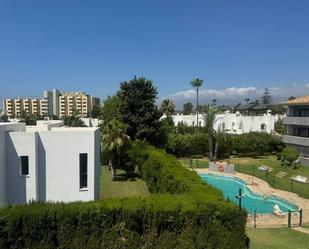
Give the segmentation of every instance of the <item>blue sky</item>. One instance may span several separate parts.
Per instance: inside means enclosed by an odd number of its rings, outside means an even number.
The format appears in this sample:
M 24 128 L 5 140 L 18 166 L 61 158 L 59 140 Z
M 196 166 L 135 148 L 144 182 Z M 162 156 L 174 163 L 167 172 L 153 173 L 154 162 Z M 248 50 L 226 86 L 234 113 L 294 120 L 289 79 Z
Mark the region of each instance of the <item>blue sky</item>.
M 190 80 L 196 76 L 205 80 L 201 96 L 202 103 L 214 98 L 226 103 L 241 100 L 248 96 L 254 99 L 260 95 L 264 87 L 270 87 L 275 99 L 280 100 L 292 95 L 302 95 L 309 94 L 309 1 L 270 0 L 216 1 L 196 0 L 116 1 L 81 1 L 77 0 L 29 1 L 0 0 L 0 98 L 9 97 L 40 97 L 45 88 L 58 88 L 63 90 L 82 91 L 104 98 L 117 90 L 120 82 L 141 75 L 153 80 L 158 89 L 160 99 L 167 97 L 173 98 L 178 104 L 193 100 L 194 92 L 191 91 Z

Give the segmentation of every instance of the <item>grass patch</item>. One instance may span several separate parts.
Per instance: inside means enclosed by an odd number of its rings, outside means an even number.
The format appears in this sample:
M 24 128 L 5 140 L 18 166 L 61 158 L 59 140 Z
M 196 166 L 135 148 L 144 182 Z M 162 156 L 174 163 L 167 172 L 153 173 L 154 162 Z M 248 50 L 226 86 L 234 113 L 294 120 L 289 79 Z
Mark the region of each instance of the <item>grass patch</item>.
M 299 232 L 289 228 L 279 228 L 261 229 L 257 229 L 247 228 L 248 235 L 251 240 L 252 249 L 309 249 L 309 235 Z
M 294 192 L 306 198 L 309 198 L 309 184 L 299 183 L 294 181 L 291 183 L 291 176 L 301 175 L 309 178 L 309 167 L 302 166 L 302 167 L 295 169 L 292 167 L 283 167 L 280 161 L 274 156 L 262 156 L 264 157 L 252 158 L 231 158 L 230 161 L 231 163 L 235 164 L 236 171 L 247 174 L 253 175 L 266 181 L 274 188 L 281 189 L 287 191 Z M 264 165 L 268 166 L 272 168 L 272 172 L 268 174 L 262 173 L 258 170 L 259 165 Z M 286 175 L 279 177 L 276 175 L 280 172 L 284 172 Z
M 101 175 L 100 182 L 101 180 L 100 193 L 100 198 L 103 199 L 119 198 L 134 197 L 146 197 L 150 195 L 147 187 L 144 181 L 137 177 L 129 178 L 124 170 L 117 170 L 117 181 L 112 181 L 111 171 L 108 168 L 108 166 L 101 166 Z

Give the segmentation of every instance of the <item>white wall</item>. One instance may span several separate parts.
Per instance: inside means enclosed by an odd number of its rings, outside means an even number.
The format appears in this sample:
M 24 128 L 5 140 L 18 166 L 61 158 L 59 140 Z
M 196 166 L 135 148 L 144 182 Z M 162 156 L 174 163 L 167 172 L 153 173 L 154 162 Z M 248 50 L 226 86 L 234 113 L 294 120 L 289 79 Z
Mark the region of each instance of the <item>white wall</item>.
M 42 120 L 40 120 L 36 121 L 36 126 L 26 126 L 26 130 L 27 132 L 44 131 L 48 131 L 52 129 L 52 128 L 59 127 L 63 126 L 64 124 L 62 120 L 48 120 L 50 121 Z
M 8 204 L 25 204 L 31 200 L 38 201 L 60 201 L 64 202 L 79 201 L 89 201 L 99 198 L 100 182 L 100 132 L 99 128 L 54 128 L 50 131 L 28 132 L 19 132 L 19 130 L 25 130 L 25 124 L 13 124 L 3 125 L 1 122 L 0 127 L 0 206 Z M 80 191 L 80 176 L 79 153 L 88 153 L 88 188 Z M 21 165 L 20 156 L 29 156 L 29 177 L 21 176 Z
M 6 134 L 10 131 L 20 131 L 25 130 L 25 124 L 21 123 L 0 123 L 0 206 L 6 205 L 7 203 L 7 180 L 6 159 Z
M 39 138 L 44 147 L 40 154 L 45 158 L 45 166 L 42 159 L 40 159 L 40 168 L 46 174 L 41 177 L 45 179 L 46 183 L 45 187 L 46 191 L 45 201 L 61 201 L 65 202 L 78 201 L 89 201 L 98 198 L 99 184 L 95 185 L 95 180 L 99 181 L 100 165 L 100 161 L 96 160 L 101 156 L 97 154 L 97 148 L 100 148 L 100 144 L 96 144 L 97 142 L 95 136 L 99 136 L 99 129 L 96 130 L 92 129 L 80 131 L 82 129 L 88 129 L 86 128 L 79 128 L 75 129 L 69 128 L 62 128 L 49 132 L 39 132 Z M 88 190 L 79 190 L 79 153 L 88 153 Z M 94 175 L 96 171 L 98 175 Z M 39 187 L 44 188 L 44 186 Z
M 233 113 L 231 114 L 227 113 L 225 114 L 220 114 L 216 115 L 216 120 L 214 126 L 215 130 L 224 129 L 227 133 L 234 134 L 240 134 L 252 132 L 264 132 L 271 133 L 274 129 L 275 117 L 269 113 L 262 116 L 242 116 L 238 113 Z
M 80 118 L 84 123 L 87 127 L 98 127 L 99 123 L 100 125 L 100 120 L 95 118 Z
M 38 200 L 37 185 L 38 178 L 37 177 L 38 168 L 37 167 L 37 134 L 33 132 L 11 132 L 7 133 L 6 142 L 6 151 L 7 179 L 7 188 L 8 202 L 11 204 L 27 203 L 32 200 L 37 201 Z M 29 164 L 29 176 L 21 176 L 21 163 L 20 156 L 28 156 Z
M 261 116 L 243 116 L 238 113 L 231 113 L 227 112 L 223 114 L 217 114 L 215 119 L 214 128 L 217 132 L 220 127 L 221 131 L 224 125 L 225 132 L 233 134 L 240 134 L 252 132 L 264 132 L 271 133 L 274 129 L 274 125 L 276 117 L 270 113 L 270 112 Z M 196 126 L 197 119 L 196 115 L 173 115 L 172 117 L 175 125 L 183 123 L 189 126 Z M 201 126 L 205 126 L 204 116 L 200 114 L 199 117 L 199 122 Z M 264 124 L 265 129 L 260 129 L 262 128 L 262 124 Z

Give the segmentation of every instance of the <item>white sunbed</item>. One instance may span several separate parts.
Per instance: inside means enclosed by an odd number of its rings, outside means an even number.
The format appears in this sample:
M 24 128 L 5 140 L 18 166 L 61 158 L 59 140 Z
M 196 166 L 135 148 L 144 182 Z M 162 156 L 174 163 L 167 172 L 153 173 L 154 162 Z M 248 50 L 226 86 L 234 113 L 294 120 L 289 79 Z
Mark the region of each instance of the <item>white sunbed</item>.
M 294 180 L 298 182 L 304 183 L 308 183 L 308 181 L 307 177 L 302 176 L 298 175 L 294 177 L 291 178 Z
M 281 218 L 285 217 L 286 215 L 283 213 L 278 205 L 279 204 L 275 204 L 273 210 L 273 214 L 278 217 Z

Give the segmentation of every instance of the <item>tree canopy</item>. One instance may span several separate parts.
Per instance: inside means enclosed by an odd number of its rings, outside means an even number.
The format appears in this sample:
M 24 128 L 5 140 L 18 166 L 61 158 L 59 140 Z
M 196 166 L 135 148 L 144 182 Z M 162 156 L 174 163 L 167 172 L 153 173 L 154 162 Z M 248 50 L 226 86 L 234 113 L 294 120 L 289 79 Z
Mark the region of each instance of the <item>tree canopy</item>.
M 142 77 L 137 78 L 136 75 L 131 81 L 125 81 L 120 84 L 120 89 L 117 93 L 120 103 L 120 117 L 122 122 L 128 125 L 127 129 L 127 133 L 132 139 L 136 139 L 145 140 L 151 142 L 155 140 L 160 128 L 160 124 L 159 120 L 162 115 L 155 103 L 157 96 L 157 89 L 153 85 L 151 80 L 148 80 Z
M 160 111 L 167 116 L 170 116 L 174 114 L 175 110 L 175 104 L 172 100 L 166 99 L 165 99 L 161 102 L 160 107 Z
M 83 121 L 78 117 L 76 113 L 72 114 L 74 115 L 69 116 L 65 116 L 63 120 L 65 125 L 71 127 L 85 127 L 85 125 Z
M 188 115 L 191 114 L 191 113 L 193 109 L 193 104 L 190 102 L 188 102 L 184 104 L 183 107 L 183 113 L 184 115 Z
M 118 96 L 116 95 L 111 95 L 113 96 L 108 96 L 108 98 L 104 101 L 103 102 L 103 106 L 101 110 L 100 117 L 103 121 L 108 121 L 114 119 L 120 120 L 120 115 L 121 117 L 120 110 L 120 100 Z

